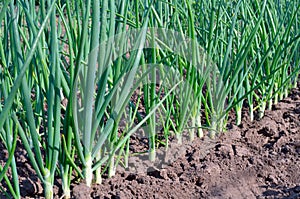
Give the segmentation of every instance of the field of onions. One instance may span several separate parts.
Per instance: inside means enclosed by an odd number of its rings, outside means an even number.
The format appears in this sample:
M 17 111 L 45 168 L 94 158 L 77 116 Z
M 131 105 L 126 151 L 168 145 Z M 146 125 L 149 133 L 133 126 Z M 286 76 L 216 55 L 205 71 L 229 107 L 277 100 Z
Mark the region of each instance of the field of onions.
M 228 126 L 240 126 L 246 116 L 248 122 L 256 122 L 263 119 L 267 111 L 271 110 L 282 100 L 287 98 L 292 90 L 298 88 L 300 65 L 300 1 L 284 0 L 256 0 L 252 1 L 240 0 L 212 0 L 208 1 L 180 0 L 84 0 L 27 0 L 3 0 L 0 4 L 0 136 L 1 149 L 7 155 L 1 155 L 0 174 L 0 191 L 3 198 L 20 198 L 25 196 L 20 185 L 20 165 L 16 151 L 21 148 L 25 151 L 27 159 L 42 187 L 42 195 L 47 199 L 57 197 L 53 190 L 54 186 L 60 186 L 60 197 L 71 198 L 73 183 L 80 182 L 91 187 L 115 176 L 117 172 L 130 167 L 130 158 L 137 157 L 148 162 L 144 168 L 161 161 L 162 155 L 175 157 L 178 149 L 173 145 L 189 148 L 191 143 L 200 139 L 208 139 L 213 143 L 221 136 L 231 136 Z M 133 141 L 137 145 L 147 144 L 143 149 L 136 151 L 131 148 Z

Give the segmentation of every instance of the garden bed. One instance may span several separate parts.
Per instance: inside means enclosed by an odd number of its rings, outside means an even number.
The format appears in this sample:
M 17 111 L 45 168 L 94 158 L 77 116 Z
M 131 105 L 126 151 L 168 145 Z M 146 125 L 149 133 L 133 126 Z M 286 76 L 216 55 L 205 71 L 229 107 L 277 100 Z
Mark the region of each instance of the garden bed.
M 290 96 L 274 106 L 272 111 L 267 111 L 263 119 L 259 121 L 249 122 L 246 112 L 242 123 L 239 127 L 230 123 L 228 132 L 213 141 L 206 137 L 202 139 L 197 139 L 192 143 L 185 145 L 185 151 L 174 162 L 159 169 L 154 169 L 148 172 L 140 173 L 129 171 L 121 170 L 111 179 L 104 178 L 102 185 L 95 185 L 91 188 L 86 187 L 84 183 L 75 182 L 71 185 L 73 198 L 193 198 L 300 198 L 300 97 L 300 91 L 295 89 L 291 92 Z M 43 196 L 43 190 L 42 185 L 27 159 L 25 150 L 18 145 L 16 155 L 22 198 L 39 198 Z M 61 181 L 56 181 L 55 198 L 61 197 L 62 192 L 59 188 Z M 1 153 L 0 158 L 3 161 L 5 153 Z M 0 151 L 5 151 L 2 145 Z M 7 198 L 3 194 L 0 198 Z

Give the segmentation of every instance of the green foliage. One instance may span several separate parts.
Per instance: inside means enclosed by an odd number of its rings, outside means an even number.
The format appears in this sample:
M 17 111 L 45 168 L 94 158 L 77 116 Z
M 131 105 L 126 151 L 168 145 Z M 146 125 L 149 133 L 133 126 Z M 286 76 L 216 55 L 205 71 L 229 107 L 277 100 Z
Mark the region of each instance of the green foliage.
M 299 75 L 300 63 L 299 3 L 295 1 L 231 1 L 213 0 L 149 1 L 68 0 L 28 1 L 13 1 L 5 0 L 0 3 L 0 139 L 9 154 L 4 167 L 0 167 L 0 178 L 7 188 L 0 188 L 8 197 L 21 198 L 15 154 L 17 139 L 21 140 L 32 166 L 43 184 L 45 198 L 53 198 L 53 187 L 55 178 L 61 178 L 65 198 L 71 198 L 70 189 L 71 179 L 85 180 L 89 187 L 93 183 L 101 183 L 101 177 L 106 170 L 110 178 L 114 175 L 118 165 L 127 167 L 130 154 L 129 146 L 132 136 L 140 136 L 137 132 L 142 129 L 148 137 L 149 149 L 149 159 L 155 162 L 157 146 L 163 144 L 167 150 L 170 136 L 176 138 L 180 144 L 185 136 L 190 140 L 207 135 L 212 138 L 226 130 L 227 116 L 230 111 L 236 111 L 236 123 L 240 124 L 242 120 L 242 107 L 248 105 L 250 118 L 254 120 L 255 112 L 261 119 L 266 108 L 271 109 L 273 104 L 286 97 L 291 89 L 296 87 Z M 6 173 L 10 166 L 12 174 L 12 181 Z

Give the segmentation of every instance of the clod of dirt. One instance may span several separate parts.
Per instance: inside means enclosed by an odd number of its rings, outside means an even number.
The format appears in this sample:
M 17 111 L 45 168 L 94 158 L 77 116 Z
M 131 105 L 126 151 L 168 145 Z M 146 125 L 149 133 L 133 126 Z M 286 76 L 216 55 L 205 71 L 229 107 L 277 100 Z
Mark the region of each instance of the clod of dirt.
M 91 191 L 92 191 L 90 187 L 87 186 L 83 183 L 81 183 L 75 186 L 74 187 L 72 191 L 73 193 L 73 198 L 76 199 L 87 199 L 91 198 Z

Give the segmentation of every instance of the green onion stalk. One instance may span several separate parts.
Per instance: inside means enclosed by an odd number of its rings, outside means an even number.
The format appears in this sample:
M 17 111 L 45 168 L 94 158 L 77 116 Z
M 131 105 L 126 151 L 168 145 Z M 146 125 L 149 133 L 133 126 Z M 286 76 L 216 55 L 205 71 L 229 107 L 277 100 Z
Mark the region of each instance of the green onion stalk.
M 108 169 L 109 177 L 113 176 L 120 158 L 121 151 L 116 155 L 115 143 L 124 137 L 118 137 L 117 130 L 121 117 L 130 98 L 130 92 L 140 61 L 140 57 L 146 36 L 147 19 L 143 25 L 141 31 L 133 44 L 133 49 L 138 52 L 132 53 L 128 61 L 124 62 L 124 68 L 121 68 L 120 75 L 115 82 L 111 82 L 110 75 L 115 68 L 112 67 L 112 52 L 116 41 L 122 41 L 122 45 L 127 44 L 129 38 L 124 38 L 124 34 L 120 34 L 114 35 L 115 24 L 112 21 L 109 25 L 110 29 L 108 37 L 106 30 L 106 13 L 108 6 L 108 1 L 103 1 L 100 35 L 100 41 L 99 45 L 95 45 L 98 39 L 92 40 L 89 54 L 87 71 L 83 71 L 84 76 L 83 82 L 79 81 L 80 73 L 83 69 L 78 66 L 82 65 L 77 61 L 75 80 L 74 82 L 72 97 L 76 99 L 76 91 L 79 87 L 79 93 L 82 87 L 84 88 L 80 98 L 84 103 L 80 105 L 79 101 L 73 102 L 74 111 L 73 111 L 75 127 L 75 144 L 80 160 L 83 164 L 84 172 L 84 176 L 87 186 L 91 186 L 94 176 L 94 172 L 98 172 L 96 182 L 101 182 L 99 171 L 100 167 L 107 161 L 105 168 L 101 173 Z M 99 20 L 95 10 L 98 6 L 93 6 L 92 13 L 92 37 L 100 34 L 95 32 L 99 27 Z M 84 48 L 83 47 L 77 56 L 79 62 L 84 54 Z M 82 28 L 83 33 L 87 36 L 85 32 L 88 26 L 88 18 L 86 15 L 86 28 Z M 127 49 L 123 47 L 124 51 L 116 51 L 118 55 L 123 55 Z M 84 46 L 86 39 L 81 38 L 81 46 Z M 114 94 L 120 89 L 119 98 Z M 80 117 L 86 118 L 80 124 Z M 112 51 L 104 51 L 106 47 Z M 95 91 L 95 83 L 97 86 L 97 91 Z M 80 133 L 82 133 L 82 143 L 81 140 Z M 100 151 L 101 157 L 98 156 Z M 83 112 L 80 111 L 83 107 Z M 114 101 L 112 101 L 115 95 Z
M 207 83 L 208 97 L 207 99 L 210 105 L 210 116 L 211 120 L 210 124 L 211 128 L 210 135 L 213 139 L 215 137 L 216 133 L 222 131 L 225 125 L 224 123 L 226 114 L 235 105 L 234 101 L 237 96 L 242 88 L 243 84 L 238 82 L 244 82 L 250 70 L 250 66 L 243 71 L 243 64 L 248 55 L 248 53 L 251 49 L 252 43 L 259 28 L 261 23 L 266 5 L 266 1 L 265 0 L 261 12 L 256 22 L 254 27 L 252 27 L 248 37 L 244 44 L 238 48 L 236 54 L 232 54 L 233 45 L 236 40 L 234 35 L 234 31 L 237 24 L 237 18 L 241 3 L 240 0 L 236 5 L 234 9 L 234 15 L 230 22 L 229 31 L 228 35 L 224 34 L 224 38 L 228 38 L 225 53 L 222 59 L 222 63 L 221 67 L 217 67 L 213 65 L 208 65 L 213 68 L 212 77 Z M 213 53 L 212 48 L 212 41 L 208 47 L 209 55 Z M 208 37 L 212 39 L 213 27 L 210 27 L 210 34 L 212 34 Z M 232 91 L 232 89 L 237 82 L 239 85 Z M 213 12 L 210 21 L 214 21 L 214 15 Z M 217 15 L 218 16 L 222 14 L 219 8 Z M 230 63 L 231 67 L 228 67 Z M 228 58 L 232 57 L 231 60 Z M 216 23 L 220 20 L 218 19 Z M 221 28 L 223 26 L 220 24 Z M 242 100 L 243 98 L 238 99 Z M 227 102 L 227 109 L 226 107 Z
M 71 12 L 70 8 L 72 3 L 66 0 L 66 10 L 67 16 L 64 16 L 64 9 L 59 6 L 57 8 L 58 13 L 62 22 L 64 28 L 68 46 L 67 51 L 67 57 L 70 63 L 64 62 L 65 67 L 62 67 L 63 74 L 67 74 L 69 73 L 65 70 L 69 67 L 70 68 L 69 75 L 64 78 L 69 79 L 68 84 L 68 92 L 65 93 L 68 99 L 68 102 L 65 108 L 65 116 L 63 121 L 62 140 L 62 146 L 60 151 L 59 162 L 61 174 L 62 182 L 62 187 L 65 198 L 71 198 L 71 192 L 70 188 L 72 172 L 73 172 L 73 168 L 77 168 L 77 173 L 81 173 L 74 163 L 74 157 L 75 149 L 73 141 L 74 137 L 73 132 L 73 117 L 72 119 L 73 108 L 72 106 L 74 98 L 68 96 L 72 96 L 72 89 L 70 90 L 71 87 L 74 83 L 74 70 L 75 66 L 74 65 L 75 59 L 74 54 L 75 49 L 73 49 L 74 45 L 73 41 L 76 36 L 75 34 L 76 30 L 76 25 L 74 28 L 73 23 L 77 20 L 73 17 L 71 17 Z
M 55 167 L 57 160 L 57 147 L 55 147 L 59 141 L 59 138 L 56 143 L 49 143 L 49 144 L 54 144 L 52 148 L 49 148 L 48 152 L 54 154 L 51 158 L 46 153 L 46 158 L 53 159 L 44 165 L 40 147 L 40 136 L 37 130 L 35 122 L 35 118 L 30 100 L 30 92 L 29 85 L 26 80 L 26 73 L 34 56 L 36 50 L 44 29 L 50 16 L 54 10 L 55 4 L 54 0 L 49 7 L 48 12 L 38 32 L 30 32 L 33 39 L 30 50 L 25 56 L 22 52 L 20 35 L 21 29 L 19 32 L 18 24 L 16 16 L 13 2 L 10 2 L 10 12 L 12 20 L 11 33 L 12 43 L 10 44 L 12 52 L 14 52 L 13 57 L 14 64 L 18 67 L 18 74 L 14 81 L 13 88 L 12 86 L 11 91 L 5 100 L 5 103 L 1 112 L 0 129 L 2 129 L 3 125 L 15 99 L 18 89 L 21 88 L 22 96 L 22 104 L 25 109 L 26 117 L 25 121 L 27 122 L 29 128 L 30 138 L 26 135 L 21 125 L 18 121 L 17 116 L 13 113 L 13 118 L 15 123 L 18 124 L 19 134 L 33 166 L 44 185 L 45 198 L 53 198 L 53 193 L 52 188 L 53 186 Z M 32 140 L 33 145 L 35 154 L 34 155 L 29 144 Z M 52 135 L 47 134 L 46 139 L 52 137 L 50 136 L 56 137 L 57 134 Z M 19 6 L 19 10 L 27 8 Z M 23 59 L 19 56 L 23 56 L 24 55 Z
M 1 165 L 0 170 L 0 180 L 4 179 L 7 185 L 9 191 L 14 198 L 21 198 L 20 194 L 20 190 L 18 176 L 17 168 L 16 164 L 16 160 L 14 155 L 15 147 L 13 147 L 14 143 L 17 138 L 18 133 L 18 129 L 14 124 L 13 120 L 9 119 L 7 119 L 4 126 L 0 132 L 0 139 L 4 144 L 5 148 L 7 149 L 10 161 L 6 161 L 6 166 L 2 167 Z M 1 93 L 3 93 L 3 96 L 1 96 L 0 95 L 0 99 L 3 97 L 6 99 L 8 94 L 7 91 L 9 91 L 9 85 L 6 83 L 10 82 L 7 78 L 1 76 L 0 78 L 0 82 L 2 83 Z M 11 183 L 6 172 L 10 165 L 12 173 L 12 178 L 13 182 Z M 7 71 L 4 72 L 8 75 L 10 73 Z M 3 190 L 0 190 L 4 193 L 7 193 Z M 0 111 L 2 111 L 2 107 L 0 107 Z
M 3 177 L 6 183 L 7 183 L 8 189 L 13 197 L 16 198 L 21 198 L 20 193 L 20 188 L 18 182 L 18 174 L 16 168 L 16 163 L 14 155 L 14 153 L 16 149 L 17 144 L 18 126 L 14 130 L 16 131 L 9 131 L 13 129 L 5 129 L 6 131 L 7 137 L 4 137 L 4 129 L 0 131 L 0 135 L 2 140 L 5 144 L 6 149 L 7 147 L 8 153 L 8 159 L 7 159 L 4 167 L 0 166 L 0 181 L 2 181 Z M 11 166 L 13 185 L 11 184 L 7 174 L 7 172 L 10 166 Z M 10 196 L 2 187 L 0 189 L 7 197 L 11 197 Z M 14 132 L 13 137 L 11 137 L 10 132 Z M 10 127 L 7 124 L 6 127 Z
M 191 47 L 192 51 L 191 60 L 192 67 L 196 68 L 191 72 L 195 73 L 193 77 L 196 79 L 193 85 L 190 86 L 192 86 L 194 90 L 195 104 L 191 110 L 192 111 L 191 124 L 192 128 L 189 131 L 189 140 L 193 142 L 195 135 L 195 127 L 197 130 L 197 134 L 199 137 L 203 137 L 203 133 L 201 123 L 201 110 L 200 112 L 201 106 L 201 91 L 204 85 L 198 82 L 201 81 L 201 77 L 197 73 L 200 72 L 201 74 L 205 71 L 202 69 L 201 71 L 201 63 L 197 62 L 197 57 L 200 61 L 201 59 L 199 52 L 200 50 L 197 44 L 196 34 L 195 25 L 194 27 L 195 22 L 194 18 L 195 18 L 192 8 L 192 1 L 187 1 L 189 25 L 188 27 L 189 35 L 191 39 Z
M 14 198 L 20 198 L 20 189 L 19 184 L 18 175 L 14 153 L 15 147 L 13 147 L 16 138 L 18 133 L 17 129 L 14 130 L 13 120 L 7 118 L 4 127 L 0 128 L 0 139 L 3 143 L 9 153 L 9 161 L 6 162 L 6 166 L 0 168 L 0 182 L 4 178 L 7 185 L 9 191 Z M 12 82 L 12 77 L 7 66 L 8 60 L 11 55 L 6 56 L 4 52 L 5 52 L 3 44 L 6 45 L 8 41 L 3 38 L 2 28 L 0 31 L 0 36 L 1 40 L 0 45 L 0 54 L 1 58 L 0 69 L 1 73 L 0 78 L 1 87 L 0 88 L 0 112 L 2 112 L 3 105 L 2 103 L 2 99 L 7 99 L 10 89 Z M 5 13 L 9 5 L 9 1 L 6 1 L 1 10 L 0 15 L 0 21 L 2 22 L 3 18 L 5 17 Z M 6 173 L 9 165 L 11 166 L 13 185 L 10 181 Z M 3 193 L 8 194 L 2 188 L 1 190 Z M 7 20 L 4 21 L 7 22 Z M 10 52 L 7 53 L 10 54 Z

